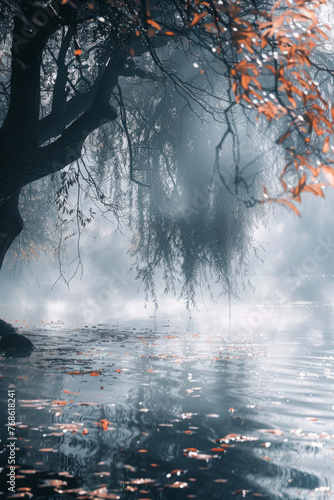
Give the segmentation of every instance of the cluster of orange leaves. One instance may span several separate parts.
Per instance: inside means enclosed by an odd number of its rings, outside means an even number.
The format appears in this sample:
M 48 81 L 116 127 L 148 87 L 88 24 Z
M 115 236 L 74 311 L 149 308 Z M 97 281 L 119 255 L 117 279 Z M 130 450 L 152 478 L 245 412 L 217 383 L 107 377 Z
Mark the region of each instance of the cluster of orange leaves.
M 270 12 L 252 10 L 252 22 L 248 21 L 250 14 L 248 10 L 246 20 L 239 2 L 231 2 L 226 9 L 231 20 L 230 35 L 238 60 L 230 69 L 231 84 L 237 103 L 243 101 L 257 112 L 256 121 L 262 114 L 269 122 L 283 118 L 286 129 L 276 142 L 285 146 L 286 162 L 280 178 L 284 193 L 281 198 L 271 198 L 264 186 L 262 203 L 267 202 L 283 203 L 300 215 L 292 201 L 301 202 L 301 194 L 305 192 L 324 197 L 323 189 L 328 184 L 334 187 L 334 169 L 330 167 L 334 162 L 328 156 L 331 150 L 330 139 L 334 131 L 334 110 L 323 97 L 318 83 L 314 81 L 309 69 L 312 65 L 311 56 L 319 44 L 328 39 L 327 33 L 320 27 L 316 13 L 320 6 L 326 4 L 326 0 L 277 0 Z M 297 184 L 289 187 L 283 177 L 294 171 L 297 175 Z M 294 144 L 286 146 L 285 141 L 294 133 L 301 147 Z M 318 182 L 316 178 L 323 173 L 327 182 Z M 269 96 L 263 87 L 267 87 L 270 81 L 269 88 L 273 89 Z M 326 32 L 331 28 L 325 26 Z
M 331 152 L 330 139 L 334 131 L 334 110 L 323 96 L 320 87 L 311 74 L 312 64 L 312 56 L 318 46 L 328 39 L 329 26 L 321 28 L 318 18 L 318 12 L 321 6 L 327 4 L 327 0 L 277 0 L 270 10 L 259 10 L 243 0 L 209 1 L 192 0 L 185 3 L 185 11 L 188 16 L 184 23 L 187 30 L 201 30 L 217 37 L 217 44 L 213 49 L 224 58 L 224 48 L 228 42 L 233 54 L 228 66 L 231 85 L 236 101 L 256 111 L 256 121 L 262 114 L 269 122 L 283 120 L 286 129 L 276 142 L 284 147 L 286 156 L 286 164 L 281 174 L 282 193 L 281 197 L 270 197 L 265 187 L 260 203 L 269 202 L 283 203 L 300 216 L 299 212 L 292 202 L 301 202 L 301 194 L 308 192 L 316 196 L 324 197 L 323 189 L 327 185 L 334 187 L 334 170 L 331 166 L 334 162 L 327 156 Z M 147 0 L 145 24 L 148 37 L 161 36 L 173 36 L 178 35 L 152 16 L 149 0 Z M 294 180 L 288 185 L 283 178 L 292 172 Z M 295 144 L 287 145 L 289 136 L 293 143 L 297 136 L 299 147 Z M 327 182 L 318 182 L 319 174 L 323 174 Z M 137 37 L 142 35 L 142 26 L 136 28 Z M 135 50 L 130 47 L 130 56 L 135 57 Z M 75 55 L 81 55 L 81 49 L 76 49 Z M 95 9 L 92 2 L 89 8 Z
M 286 163 L 280 178 L 283 192 L 281 197 L 270 197 L 264 186 L 262 203 L 269 202 L 283 203 L 299 215 L 299 211 L 292 202 L 301 202 L 301 194 L 307 192 L 324 198 L 323 188 L 328 184 L 334 187 L 334 169 L 330 167 L 334 162 L 327 155 L 331 152 L 330 139 L 334 131 L 334 110 L 323 97 L 318 83 L 314 81 L 310 72 L 312 55 L 317 47 L 328 39 L 329 26 L 320 27 L 317 13 L 321 5 L 326 5 L 327 0 L 277 0 L 271 10 L 245 9 L 245 3 L 240 0 L 232 0 L 222 3 L 195 0 L 187 3 L 192 8 L 192 17 L 187 24 L 188 28 L 202 29 L 217 35 L 216 53 L 221 54 L 223 50 L 220 41 L 229 39 L 233 51 L 235 62 L 230 65 L 230 79 L 236 102 L 245 104 L 257 112 L 256 121 L 262 114 L 269 122 L 283 118 L 286 129 L 276 142 L 285 147 Z M 298 148 L 294 145 L 286 146 L 285 142 L 294 132 L 303 145 Z M 297 185 L 288 186 L 284 179 L 287 173 L 297 173 Z M 162 29 L 156 21 L 148 20 L 152 31 L 151 36 Z M 230 21 L 224 24 L 221 17 L 213 14 L 212 5 L 217 13 Z M 322 172 L 327 182 L 320 182 L 316 179 Z M 171 31 L 163 34 L 174 35 Z M 268 85 L 272 92 L 267 92 Z
M 217 45 L 215 49 L 218 54 L 222 53 L 221 40 L 229 40 L 234 54 L 235 62 L 230 64 L 230 76 L 232 89 L 237 103 L 243 102 L 257 112 L 256 120 L 262 115 L 270 122 L 281 118 L 288 123 L 286 130 L 276 142 L 285 146 L 286 162 L 280 178 L 284 193 L 281 197 L 271 198 L 264 186 L 262 203 L 267 202 L 283 203 L 300 215 L 292 201 L 301 202 L 301 194 L 305 192 L 324 197 L 323 189 L 328 184 L 334 187 L 334 169 L 330 167 L 334 161 L 327 157 L 331 150 L 330 139 L 334 131 L 334 110 L 323 97 L 318 83 L 314 81 L 309 69 L 312 65 L 311 58 L 317 46 L 327 40 L 330 27 L 324 26 L 325 30 L 320 27 L 317 13 L 320 7 L 327 4 L 327 0 L 277 0 L 271 10 L 259 10 L 245 7 L 243 0 L 229 0 L 225 2 L 208 2 L 195 0 L 186 4 L 192 9 L 192 18 L 188 23 L 188 28 L 199 27 L 217 35 Z M 285 174 L 292 172 L 297 173 L 297 185 L 288 186 L 284 179 Z M 298 148 L 294 145 L 286 146 L 285 142 L 294 132 L 303 145 Z M 147 22 L 154 28 L 161 31 L 161 26 L 152 20 Z M 317 178 L 322 173 L 328 182 L 318 182 Z M 267 95 L 268 80 L 273 91 Z M 222 21 L 221 13 L 228 23 Z M 207 21 L 211 17 L 212 22 Z

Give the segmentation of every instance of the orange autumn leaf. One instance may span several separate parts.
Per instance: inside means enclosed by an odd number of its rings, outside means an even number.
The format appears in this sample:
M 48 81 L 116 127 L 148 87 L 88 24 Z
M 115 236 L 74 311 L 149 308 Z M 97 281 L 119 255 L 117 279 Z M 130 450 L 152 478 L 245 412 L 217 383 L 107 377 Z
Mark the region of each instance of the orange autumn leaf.
M 177 481 L 174 483 L 170 484 L 166 484 L 163 486 L 170 488 L 178 488 L 182 489 L 187 487 L 188 485 L 188 483 L 186 482 L 181 482 Z
M 83 55 L 82 54 L 82 50 L 81 49 L 77 49 L 74 51 L 74 55 L 77 56 Z
M 208 12 L 204 12 L 200 14 L 196 13 L 195 12 L 194 17 L 192 21 L 189 25 L 189 27 L 193 27 L 194 26 L 203 18 L 208 15 Z
M 277 141 L 278 144 L 282 144 L 285 140 L 286 139 L 290 136 L 290 129 L 288 129 L 285 133 L 281 135 Z
M 106 419 L 100 419 L 100 422 L 98 422 L 95 424 L 103 427 L 101 428 L 105 431 L 109 429 L 108 428 L 111 423 L 112 422 L 110 422 Z
M 89 433 L 90 432 L 86 429 L 88 428 L 84 428 L 82 432 L 82 435 L 85 435 Z
M 327 154 L 329 150 L 329 146 L 330 142 L 329 136 L 327 136 L 324 141 L 322 149 L 322 152 L 325 154 Z
M 147 23 L 156 28 L 160 31 L 161 30 L 161 26 L 156 22 L 151 19 L 149 19 L 148 18 Z
M 173 475 L 179 475 L 184 471 L 181 469 L 175 469 L 171 471 L 170 474 Z
M 299 211 L 294 204 L 289 201 L 285 199 L 276 199 L 278 200 L 274 200 L 278 203 L 283 203 L 287 205 L 294 213 L 300 217 L 301 217 L 301 215 Z
M 102 374 L 96 371 L 94 371 L 90 373 L 90 376 L 99 376 Z
M 258 431 L 268 433 L 278 436 L 280 436 L 284 434 L 282 430 L 278 429 L 261 429 Z
M 334 187 L 334 169 L 331 168 L 327 166 L 322 166 L 321 168 L 331 186 Z

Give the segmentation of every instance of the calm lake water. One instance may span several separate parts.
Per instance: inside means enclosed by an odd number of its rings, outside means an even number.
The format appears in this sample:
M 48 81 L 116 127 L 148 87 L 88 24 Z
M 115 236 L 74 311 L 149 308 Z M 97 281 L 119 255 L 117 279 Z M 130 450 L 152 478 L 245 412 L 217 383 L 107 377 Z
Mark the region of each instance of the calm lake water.
M 237 307 L 232 310 L 231 324 L 216 317 L 181 324 L 171 321 L 160 322 L 153 320 L 74 329 L 59 323 L 43 323 L 26 330 L 37 347 L 29 358 L 0 358 L 1 376 L 1 490 L 7 495 L 6 479 L 8 458 L 7 395 L 8 384 L 15 385 L 16 405 L 16 492 L 28 498 L 96 498 L 157 500 L 195 498 L 199 500 L 252 498 L 275 499 L 329 498 L 334 495 L 334 350 L 333 305 L 295 304 L 284 307 Z

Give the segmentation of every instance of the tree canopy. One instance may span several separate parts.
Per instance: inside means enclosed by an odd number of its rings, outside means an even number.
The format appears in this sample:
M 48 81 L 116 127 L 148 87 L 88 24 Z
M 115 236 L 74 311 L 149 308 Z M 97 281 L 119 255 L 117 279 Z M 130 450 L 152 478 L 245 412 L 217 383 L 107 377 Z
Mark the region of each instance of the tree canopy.
M 331 144 L 334 124 L 334 108 L 331 103 L 333 71 L 330 64 L 331 30 L 322 21 L 328 11 L 326 0 L 207 0 L 129 0 L 53 0 L 47 1 L 18 0 L 1 3 L 0 30 L 2 46 L 0 84 L 2 126 L 0 132 L 0 263 L 16 238 L 16 254 L 21 244 L 21 255 L 38 254 L 40 248 L 53 249 L 57 236 L 64 243 L 73 233 L 78 237 L 98 211 L 129 227 L 134 233 L 130 250 L 135 259 L 138 276 L 144 281 L 146 292 L 154 297 L 154 276 L 158 268 L 162 269 L 166 291 L 175 290 L 175 282 L 181 281 L 181 293 L 189 303 L 195 300 L 196 285 L 210 282 L 210 272 L 226 292 L 233 293 L 237 275 L 245 269 L 247 253 L 252 241 L 253 226 L 261 215 L 263 204 L 274 203 L 284 205 L 299 215 L 296 205 L 305 192 L 323 197 L 326 185 L 334 186 L 334 175 Z M 26 230 L 18 239 L 25 222 Z

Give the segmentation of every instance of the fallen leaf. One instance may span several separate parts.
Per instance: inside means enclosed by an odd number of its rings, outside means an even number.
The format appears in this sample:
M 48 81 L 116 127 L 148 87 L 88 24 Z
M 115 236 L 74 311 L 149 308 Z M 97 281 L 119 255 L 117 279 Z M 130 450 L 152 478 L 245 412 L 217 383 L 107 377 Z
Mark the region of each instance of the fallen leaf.
M 280 429 L 260 429 L 259 432 L 263 432 L 272 434 L 278 436 L 280 436 L 284 434 Z
M 187 487 L 189 483 L 176 481 L 175 483 L 171 484 L 166 484 L 163 486 L 170 488 L 178 488 L 182 489 Z

